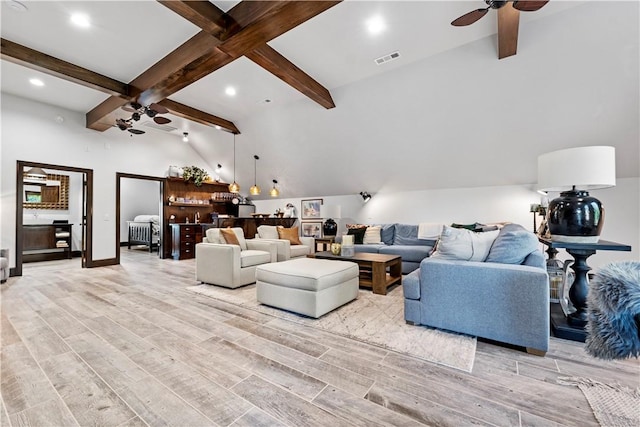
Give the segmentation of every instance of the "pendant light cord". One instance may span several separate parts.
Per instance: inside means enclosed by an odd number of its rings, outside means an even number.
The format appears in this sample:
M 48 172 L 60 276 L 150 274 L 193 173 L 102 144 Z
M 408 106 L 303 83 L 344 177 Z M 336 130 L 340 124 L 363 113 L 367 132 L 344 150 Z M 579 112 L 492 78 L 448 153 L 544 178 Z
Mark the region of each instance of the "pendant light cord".
M 234 183 L 236 182 L 235 180 L 236 162 L 236 135 L 234 132 L 233 136 L 234 148 L 234 173 L 233 177 L 234 177 L 233 181 Z

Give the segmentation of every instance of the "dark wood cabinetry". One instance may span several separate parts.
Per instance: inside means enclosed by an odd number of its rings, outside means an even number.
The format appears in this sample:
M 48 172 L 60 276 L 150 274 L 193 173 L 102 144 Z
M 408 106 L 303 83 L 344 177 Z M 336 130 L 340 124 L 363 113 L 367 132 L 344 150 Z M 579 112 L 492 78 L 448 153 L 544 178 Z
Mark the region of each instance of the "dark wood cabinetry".
M 221 228 L 234 227 L 242 228 L 246 239 L 254 238 L 257 231 L 257 227 L 261 225 L 281 225 L 285 227 L 292 227 L 298 218 L 238 218 L 238 206 L 231 202 L 232 197 L 228 192 L 228 183 L 204 183 L 198 187 L 192 182 L 185 181 L 180 178 L 166 178 L 164 187 L 163 202 L 165 235 L 169 237 L 163 239 L 163 252 L 165 258 L 172 258 L 176 260 L 195 258 L 195 244 L 200 243 L 205 235 L 206 229 L 213 227 Z M 217 218 L 216 214 L 226 216 Z
M 171 257 L 176 260 L 190 259 L 195 257 L 195 244 L 202 242 L 203 232 L 202 224 L 171 224 Z
M 40 224 L 38 225 L 23 225 L 23 262 L 30 262 L 70 258 L 72 257 L 72 224 Z
M 189 252 L 192 256 L 185 257 L 187 253 L 180 254 L 180 250 L 180 240 L 175 241 L 175 233 L 179 233 L 180 227 L 173 229 L 172 225 L 185 225 L 199 223 L 211 223 L 212 214 L 219 214 L 234 215 L 234 207 L 237 213 L 237 207 L 231 202 L 228 190 L 228 184 L 219 182 L 206 182 L 199 186 L 190 181 L 186 181 L 180 178 L 166 178 L 164 185 L 163 203 L 164 225 L 165 233 L 170 237 L 164 239 L 163 248 L 165 258 L 183 259 L 192 258 L 194 251 Z M 200 239 L 194 243 L 199 243 L 202 239 L 200 230 Z

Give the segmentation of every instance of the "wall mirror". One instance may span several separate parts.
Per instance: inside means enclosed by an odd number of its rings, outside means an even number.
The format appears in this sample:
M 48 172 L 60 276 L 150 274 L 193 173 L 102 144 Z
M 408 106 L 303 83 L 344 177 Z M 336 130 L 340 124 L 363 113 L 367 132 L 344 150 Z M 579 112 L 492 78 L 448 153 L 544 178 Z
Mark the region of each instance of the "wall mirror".
M 23 175 L 23 187 L 24 191 L 23 200 L 23 208 L 28 209 L 69 210 L 69 176 L 65 175 L 49 174 L 39 168 L 25 168 Z

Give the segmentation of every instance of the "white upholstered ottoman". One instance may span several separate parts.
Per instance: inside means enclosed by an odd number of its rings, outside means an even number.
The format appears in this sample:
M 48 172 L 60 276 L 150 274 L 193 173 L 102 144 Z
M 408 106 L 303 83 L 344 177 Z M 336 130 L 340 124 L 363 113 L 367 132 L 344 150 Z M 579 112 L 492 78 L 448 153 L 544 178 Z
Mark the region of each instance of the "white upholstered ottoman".
M 316 318 L 321 316 L 338 307 L 357 298 L 359 285 L 358 277 L 359 271 L 357 264 L 352 262 L 316 259 L 312 258 L 300 258 L 282 262 L 259 265 L 256 269 L 257 299 L 260 303 Z

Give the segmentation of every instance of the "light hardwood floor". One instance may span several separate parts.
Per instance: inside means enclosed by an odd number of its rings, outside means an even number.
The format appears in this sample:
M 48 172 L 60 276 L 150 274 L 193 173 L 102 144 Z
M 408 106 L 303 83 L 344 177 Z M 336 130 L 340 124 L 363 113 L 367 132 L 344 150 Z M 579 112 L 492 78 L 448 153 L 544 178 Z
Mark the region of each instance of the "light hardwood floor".
M 195 284 L 193 260 L 181 261 L 161 260 L 145 252 L 123 250 L 121 266 L 81 269 L 79 260 L 25 264 L 24 276 L 2 285 L 1 339 L 2 344 L 0 425 L 5 426 L 126 426 L 286 426 L 465 425 L 530 426 L 563 425 L 587 426 L 598 425 L 580 389 L 556 383 L 559 377 L 582 376 L 608 383 L 635 387 L 639 386 L 640 364 L 636 361 L 603 362 L 588 357 L 579 343 L 552 339 L 550 352 L 543 358 L 480 341 L 472 374 L 418 360 L 319 330 L 291 324 L 257 312 L 187 292 L 184 288 Z

